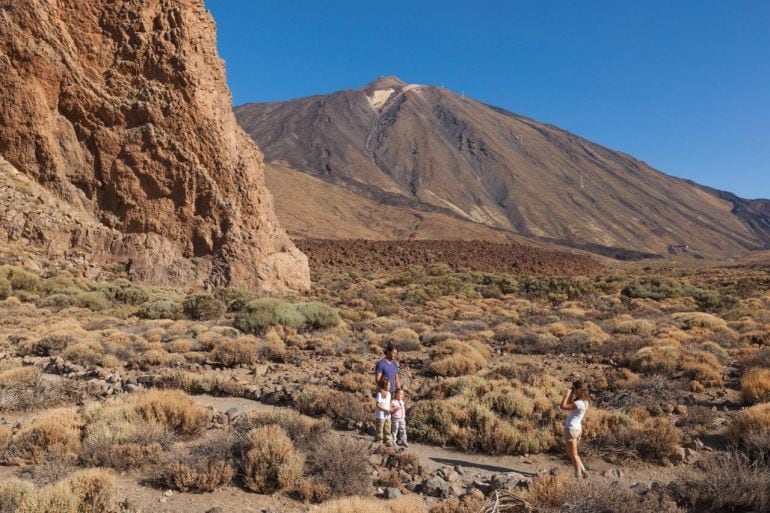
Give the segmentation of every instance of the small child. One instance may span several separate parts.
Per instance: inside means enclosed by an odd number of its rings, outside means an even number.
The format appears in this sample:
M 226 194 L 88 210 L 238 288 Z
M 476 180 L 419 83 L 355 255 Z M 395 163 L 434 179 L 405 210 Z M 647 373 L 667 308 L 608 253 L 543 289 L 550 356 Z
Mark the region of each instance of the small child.
M 382 442 L 387 446 L 391 446 L 391 405 L 390 380 L 386 378 L 382 378 L 380 382 L 376 397 L 376 415 L 375 413 L 376 429 L 375 442 Z
M 403 389 L 397 388 L 394 392 L 394 398 L 391 402 L 391 412 L 392 434 L 396 444 L 404 447 L 408 447 L 406 431 L 406 410 L 404 400 L 404 394 Z

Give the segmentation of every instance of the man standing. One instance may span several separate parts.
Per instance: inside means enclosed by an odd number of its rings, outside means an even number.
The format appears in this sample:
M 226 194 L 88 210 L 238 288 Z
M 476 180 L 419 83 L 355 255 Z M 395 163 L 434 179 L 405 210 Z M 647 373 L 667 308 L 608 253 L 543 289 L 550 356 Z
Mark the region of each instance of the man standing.
M 385 357 L 378 361 L 375 368 L 375 382 L 378 387 L 380 382 L 383 377 L 388 379 L 390 383 L 390 388 L 389 392 L 392 394 L 397 388 L 401 388 L 401 382 L 399 374 L 399 367 L 397 361 L 398 351 L 393 344 L 388 344 L 385 350 Z

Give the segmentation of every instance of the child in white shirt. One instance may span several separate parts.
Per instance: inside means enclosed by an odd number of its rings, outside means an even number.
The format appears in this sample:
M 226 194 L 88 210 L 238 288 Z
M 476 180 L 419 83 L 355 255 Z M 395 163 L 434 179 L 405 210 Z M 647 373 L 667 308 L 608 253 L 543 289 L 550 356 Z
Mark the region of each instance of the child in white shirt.
M 404 394 L 403 389 L 397 388 L 394 392 L 394 397 L 391 403 L 391 412 L 392 434 L 397 445 L 401 445 L 404 447 L 408 447 L 406 430 L 406 410 L 404 400 Z
M 387 446 L 391 446 L 391 404 L 390 381 L 386 378 L 382 378 L 380 382 L 376 397 L 375 414 L 376 431 L 375 442 L 382 442 Z

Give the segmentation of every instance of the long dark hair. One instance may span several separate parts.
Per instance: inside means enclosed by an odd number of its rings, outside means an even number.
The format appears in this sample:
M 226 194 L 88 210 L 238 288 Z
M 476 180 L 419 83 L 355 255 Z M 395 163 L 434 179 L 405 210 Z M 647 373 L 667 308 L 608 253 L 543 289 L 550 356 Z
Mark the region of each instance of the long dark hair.
M 591 398 L 588 387 L 580 380 L 578 380 L 573 383 L 572 389 L 572 393 L 575 400 L 591 401 Z

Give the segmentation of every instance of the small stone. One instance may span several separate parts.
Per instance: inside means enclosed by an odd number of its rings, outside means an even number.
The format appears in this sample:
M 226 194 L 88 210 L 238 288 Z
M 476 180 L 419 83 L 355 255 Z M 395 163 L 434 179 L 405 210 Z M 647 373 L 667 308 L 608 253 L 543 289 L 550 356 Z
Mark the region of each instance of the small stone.
M 397 488 L 393 487 L 388 487 L 384 489 L 384 494 L 383 494 L 386 499 L 396 499 L 402 496 L 402 495 L 401 491 Z
M 680 446 L 681 447 L 677 447 L 674 453 L 670 459 L 673 464 L 683 464 L 686 460 L 686 455 L 685 448 Z
M 169 489 L 170 490 L 167 490 L 162 494 L 166 497 L 171 497 L 173 495 L 173 491 Z
M 238 408 L 232 407 L 227 410 L 226 410 L 225 414 L 230 421 L 231 421 L 240 414 L 240 410 Z

